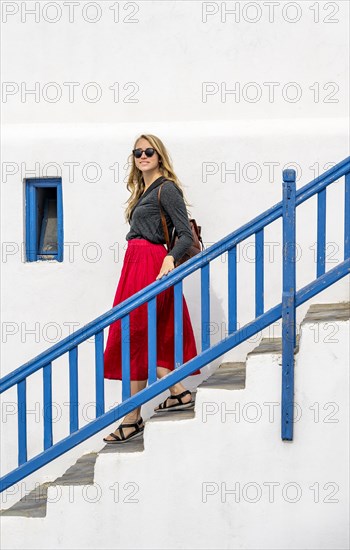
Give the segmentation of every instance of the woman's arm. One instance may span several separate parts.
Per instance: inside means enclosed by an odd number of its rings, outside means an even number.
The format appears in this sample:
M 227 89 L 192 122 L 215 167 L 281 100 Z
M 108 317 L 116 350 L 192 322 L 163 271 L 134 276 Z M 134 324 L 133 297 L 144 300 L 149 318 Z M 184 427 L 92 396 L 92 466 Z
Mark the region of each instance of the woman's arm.
M 172 250 L 166 255 L 174 257 L 174 263 L 181 258 L 186 252 L 193 242 L 192 230 L 189 221 L 185 203 L 180 189 L 172 182 L 168 181 L 163 184 L 160 195 L 160 202 L 165 211 L 169 216 L 175 228 L 178 238 L 178 240 Z

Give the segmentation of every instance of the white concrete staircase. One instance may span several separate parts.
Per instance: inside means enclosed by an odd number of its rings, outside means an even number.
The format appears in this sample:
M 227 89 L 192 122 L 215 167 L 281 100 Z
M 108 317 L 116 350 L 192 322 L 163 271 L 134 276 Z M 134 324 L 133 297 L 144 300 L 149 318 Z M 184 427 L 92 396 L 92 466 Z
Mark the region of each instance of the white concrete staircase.
M 61 477 L 50 483 L 44 483 L 24 499 L 1 513 L 1 541 L 3 549 L 79 549 L 83 548 L 120 549 L 207 549 L 230 548 L 259 549 L 348 549 L 349 349 L 349 303 L 312 305 L 302 324 L 298 347 L 295 356 L 295 421 L 293 442 L 282 442 L 280 436 L 281 339 L 263 340 L 256 349 L 248 354 L 246 363 L 223 363 L 217 371 L 197 388 L 195 410 L 156 414 L 146 422 L 144 438 L 119 446 L 105 445 L 100 452 L 85 454 Z

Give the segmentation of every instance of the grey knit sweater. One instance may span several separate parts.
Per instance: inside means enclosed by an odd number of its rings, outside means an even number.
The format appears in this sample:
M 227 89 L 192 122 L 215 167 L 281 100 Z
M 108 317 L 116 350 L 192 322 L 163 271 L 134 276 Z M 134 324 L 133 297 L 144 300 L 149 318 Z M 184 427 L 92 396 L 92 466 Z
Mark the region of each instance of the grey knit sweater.
M 181 190 L 171 180 L 163 181 L 163 175 L 154 181 L 141 196 L 132 211 L 130 223 L 130 229 L 126 236 L 126 240 L 141 238 L 157 244 L 165 244 L 166 242 L 161 219 L 160 209 L 158 201 L 158 193 L 159 187 L 163 182 L 160 198 L 161 203 L 167 224 L 170 238 L 174 227 L 178 237 L 178 241 L 171 251 L 167 254 L 173 256 L 175 262 L 183 256 L 191 245 L 193 241 L 192 233 L 185 204 Z

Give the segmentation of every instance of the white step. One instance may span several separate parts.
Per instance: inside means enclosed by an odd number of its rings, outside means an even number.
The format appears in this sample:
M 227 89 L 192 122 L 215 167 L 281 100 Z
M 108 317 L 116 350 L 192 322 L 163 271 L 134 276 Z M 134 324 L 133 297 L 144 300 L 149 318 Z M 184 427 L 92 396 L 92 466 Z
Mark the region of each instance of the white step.
M 295 401 L 297 405 L 293 442 L 282 442 L 280 436 L 281 351 L 280 341 L 263 341 L 247 358 L 246 364 L 223 364 L 217 372 L 197 388 L 195 411 L 161 413 L 147 421 L 143 440 L 115 447 L 109 446 L 93 456 L 85 456 L 76 468 L 81 475 L 72 480 L 72 469 L 60 480 L 69 486 L 49 485 L 46 517 L 10 517 L 8 509 L 2 519 L 2 541 L 4 548 L 88 548 L 155 548 L 184 548 L 339 549 L 348 548 L 348 527 L 349 341 L 349 305 L 328 305 L 311 308 L 302 325 L 298 352 L 295 356 Z

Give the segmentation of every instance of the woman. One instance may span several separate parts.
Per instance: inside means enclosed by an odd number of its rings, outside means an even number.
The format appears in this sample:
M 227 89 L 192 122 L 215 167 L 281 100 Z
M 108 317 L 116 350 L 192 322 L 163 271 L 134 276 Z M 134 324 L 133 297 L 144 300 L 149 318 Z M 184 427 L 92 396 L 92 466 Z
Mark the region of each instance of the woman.
M 130 230 L 126 236 L 128 244 L 121 273 L 114 300 L 113 307 L 148 285 L 168 274 L 175 268 L 175 261 L 181 258 L 192 243 L 192 233 L 189 221 L 182 187 L 175 174 L 167 151 L 161 140 L 153 135 L 140 135 L 134 145 L 131 171 L 128 179 L 127 188 L 131 193 L 125 213 L 126 220 L 130 225 Z M 131 396 L 146 387 L 148 376 L 148 363 L 147 302 L 130 312 L 130 362 Z M 174 370 L 174 309 L 173 286 L 157 295 L 157 375 L 160 379 Z M 104 357 L 104 377 L 121 380 L 121 324 L 119 319 L 110 326 Z M 104 439 L 107 443 L 122 443 L 139 436 L 145 427 L 140 413 L 141 407 L 138 407 L 125 416 L 123 423 L 116 430 Z M 170 387 L 170 396 L 157 407 L 156 411 L 170 411 L 194 407 L 191 393 L 180 382 Z M 183 361 L 186 362 L 197 355 L 196 345 L 186 301 L 183 296 Z M 164 211 L 169 232 L 175 227 L 178 239 L 174 247 L 167 253 L 158 200 L 159 185 L 162 185 L 160 200 Z M 201 374 L 199 370 L 191 374 Z

